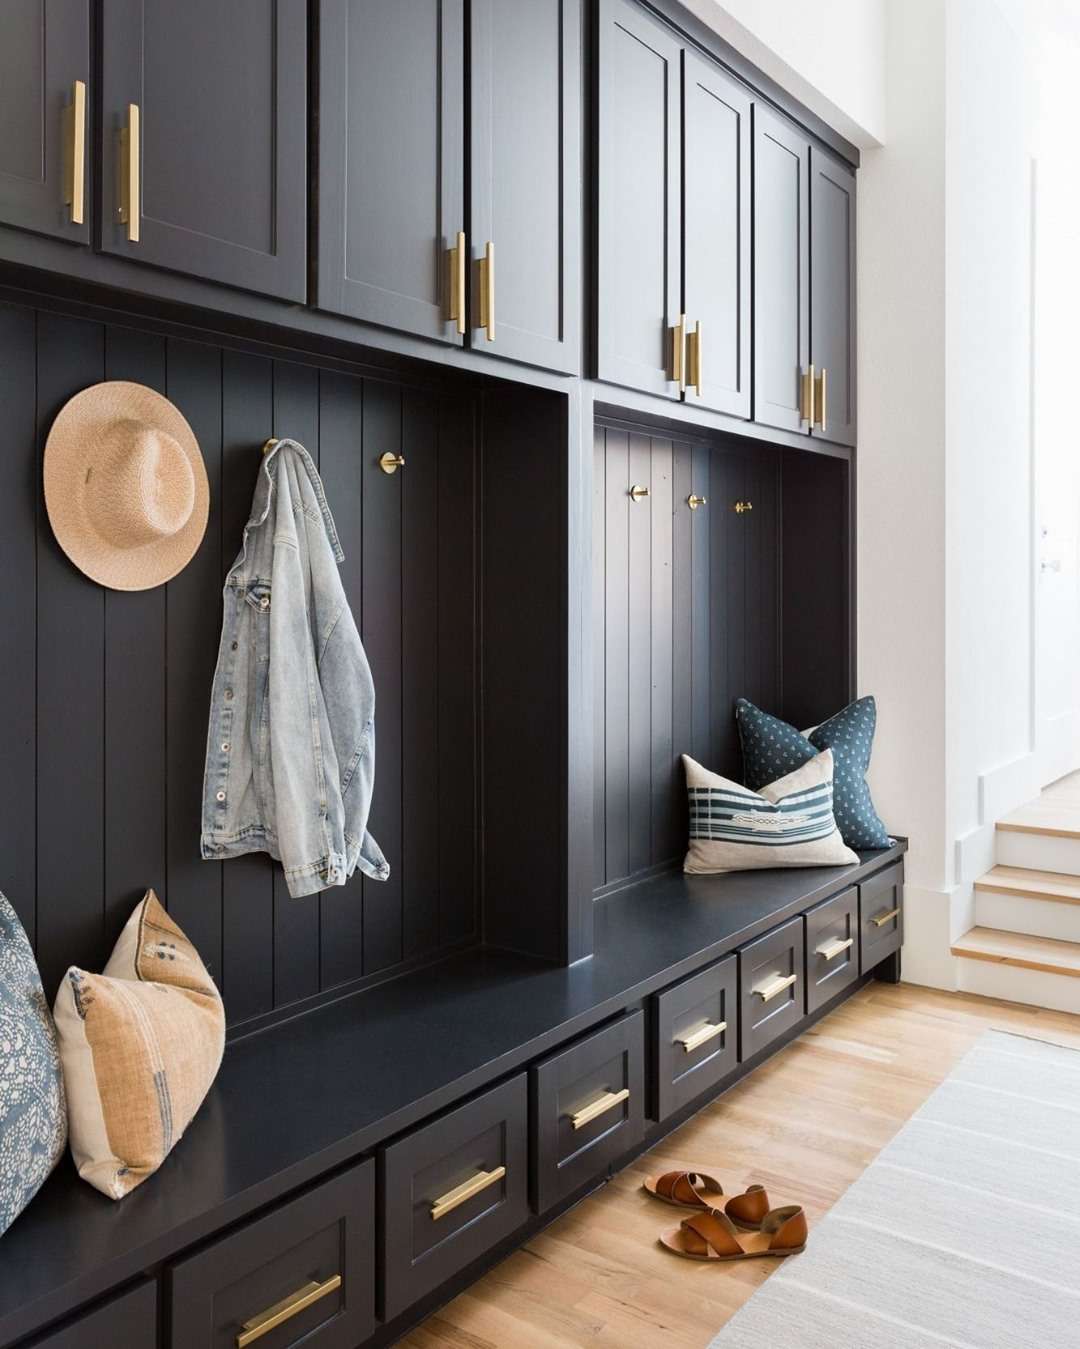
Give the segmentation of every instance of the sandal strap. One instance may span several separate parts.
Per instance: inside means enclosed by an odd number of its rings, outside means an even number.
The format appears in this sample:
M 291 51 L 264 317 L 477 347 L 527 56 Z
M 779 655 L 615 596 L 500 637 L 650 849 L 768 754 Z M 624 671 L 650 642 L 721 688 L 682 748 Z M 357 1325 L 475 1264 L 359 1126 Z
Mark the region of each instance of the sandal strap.
M 762 1222 L 770 1210 L 769 1198 L 763 1186 L 755 1184 L 748 1187 L 745 1192 L 730 1199 L 725 1206 L 725 1212 L 734 1220 L 756 1225 Z
M 722 1195 L 722 1187 L 713 1177 L 697 1172 L 682 1171 L 666 1173 L 657 1178 L 655 1187 L 657 1194 L 685 1206 L 698 1207 L 704 1202 L 697 1187 L 698 1183 L 706 1193 Z
M 720 1256 L 742 1255 L 743 1251 L 730 1220 L 724 1213 L 718 1210 L 708 1209 L 683 1220 L 680 1226 L 686 1231 L 694 1234 L 700 1243 L 700 1248 L 694 1254 L 706 1254 L 709 1247 Z
M 770 1234 L 769 1250 L 779 1250 L 797 1248 L 804 1246 L 808 1236 L 808 1227 L 804 1211 L 801 1206 L 793 1205 L 772 1210 L 766 1217 L 762 1224 L 762 1232 Z

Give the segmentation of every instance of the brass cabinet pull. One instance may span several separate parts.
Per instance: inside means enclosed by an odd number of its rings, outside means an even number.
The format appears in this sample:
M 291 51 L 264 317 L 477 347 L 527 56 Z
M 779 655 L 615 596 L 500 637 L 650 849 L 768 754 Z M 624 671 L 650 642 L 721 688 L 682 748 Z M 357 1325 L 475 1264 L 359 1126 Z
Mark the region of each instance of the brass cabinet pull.
M 827 369 L 822 367 L 820 374 L 815 383 L 815 390 L 814 403 L 816 407 L 816 423 L 824 433 L 827 428 L 827 414 L 826 410 L 827 398 Z
M 140 110 L 137 104 L 132 103 L 128 105 L 126 126 L 120 130 L 120 166 L 118 219 L 127 225 L 127 237 L 130 242 L 140 242 Z
M 450 270 L 449 319 L 455 322 L 456 329 L 459 334 L 464 334 L 466 330 L 466 308 L 465 304 L 467 251 L 465 232 L 458 230 L 455 243 L 448 251 Z
M 797 974 L 793 974 L 786 976 L 778 976 L 769 983 L 759 988 L 752 989 L 753 994 L 760 997 L 762 1001 L 767 1002 L 792 985 L 797 982 Z
M 686 371 L 685 351 L 686 335 L 686 319 L 685 314 L 680 314 L 672 330 L 672 380 L 677 383 L 680 392 L 686 389 Z
M 574 1130 L 578 1130 L 593 1120 L 617 1106 L 630 1097 L 630 1092 L 628 1088 L 624 1088 L 616 1092 L 607 1091 L 595 1101 L 570 1116 L 571 1123 Z
M 691 510 L 696 510 L 700 507 L 707 505 L 707 498 L 703 496 L 691 493 L 687 498 L 687 504 Z
M 816 953 L 826 961 L 830 961 L 842 952 L 853 946 L 853 938 L 842 939 L 836 938 L 816 948 Z
M 634 484 L 629 490 L 629 495 L 635 502 L 642 499 L 650 497 L 650 490 L 648 486 Z
M 676 1037 L 674 1043 L 681 1044 L 686 1053 L 690 1053 L 712 1039 L 722 1034 L 727 1029 L 727 1023 L 722 1021 L 715 1023 L 706 1023 L 696 1031 L 684 1036 Z
M 69 205 L 71 224 L 84 224 L 85 187 L 86 133 L 86 84 L 81 80 L 74 80 L 71 103 L 64 109 L 64 160 L 65 202 Z
M 494 245 L 492 241 L 487 241 L 485 248 L 485 256 L 479 260 L 481 325 L 485 330 L 485 336 L 488 341 L 495 341 L 495 272 Z
M 501 1180 L 506 1174 L 506 1167 L 501 1165 L 490 1171 L 481 1171 L 431 1203 L 431 1220 L 436 1221 L 482 1191 Z
M 400 454 L 396 454 L 391 451 L 386 451 L 379 458 L 378 463 L 383 472 L 389 475 L 396 473 L 397 469 L 405 466 L 405 457 Z
M 800 392 L 800 419 L 812 426 L 814 422 L 815 369 L 812 363 L 802 374 Z
M 698 397 L 702 397 L 702 325 L 699 319 L 695 325 L 694 331 L 686 335 L 687 348 L 688 384 L 693 387 Z
M 235 1339 L 237 1349 L 243 1349 L 340 1287 L 342 1283 L 341 1274 L 335 1274 L 323 1281 L 310 1281 L 290 1295 L 243 1323 Z
M 879 928 L 898 916 L 900 912 L 899 905 L 881 914 L 872 917 L 870 921 Z

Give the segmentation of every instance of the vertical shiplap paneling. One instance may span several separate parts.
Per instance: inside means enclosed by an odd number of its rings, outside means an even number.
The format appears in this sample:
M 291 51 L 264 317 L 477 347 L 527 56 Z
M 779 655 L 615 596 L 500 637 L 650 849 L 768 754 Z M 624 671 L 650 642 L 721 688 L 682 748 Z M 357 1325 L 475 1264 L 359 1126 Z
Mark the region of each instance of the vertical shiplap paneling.
M 747 499 L 745 455 L 735 451 L 715 454 L 713 458 L 713 532 L 715 601 L 714 612 L 718 620 L 714 649 L 713 715 L 717 742 L 716 770 L 726 776 L 739 778 L 741 763 L 734 713 L 734 701 L 741 696 L 753 697 L 746 675 L 750 656 L 745 639 L 745 618 L 747 610 L 747 538 L 753 524 L 754 512 L 740 515 L 735 512 L 735 501 Z
M 388 881 L 364 880 L 364 973 L 372 973 L 393 965 L 402 959 L 402 733 L 401 669 L 402 647 L 402 499 L 404 470 L 388 476 L 377 465 L 383 452 L 401 453 L 402 396 L 398 387 L 372 380 L 365 383 L 363 417 L 363 569 L 362 636 L 377 690 L 377 737 L 375 789 L 369 827 L 391 865 Z
M 756 656 L 753 686 L 757 693 L 750 695 L 763 708 L 779 710 L 780 706 L 780 623 L 781 619 L 779 581 L 779 463 L 776 454 L 755 456 L 751 476 L 751 495 L 755 505 L 752 560 L 758 603 L 753 611 L 754 625 L 750 644 Z
M 227 860 L 223 866 L 223 992 L 230 1021 L 236 1023 L 274 1009 L 274 879 L 270 859 L 262 852 Z M 222 576 L 230 569 L 239 551 L 261 461 L 261 447 L 273 432 L 273 369 L 269 359 L 227 350 L 223 357 L 222 414 Z
M 650 580 L 651 625 L 651 796 L 652 844 L 650 862 L 655 865 L 676 855 L 680 846 L 675 834 L 674 802 L 682 784 L 682 772 L 673 740 L 674 659 L 673 644 L 673 536 L 675 513 L 688 510 L 686 503 L 673 497 L 673 447 L 670 440 L 655 437 L 652 443 L 651 505 L 652 565 Z
M 627 871 L 630 875 L 650 865 L 652 858 L 652 826 L 651 760 L 652 714 L 651 622 L 652 516 L 655 506 L 651 493 L 652 463 L 652 440 L 644 434 L 631 433 L 628 442 L 628 475 L 630 483 L 647 487 L 651 494 L 635 502 L 628 497 L 628 563 L 627 567 L 628 645 L 628 700 L 629 710 Z
M 294 899 L 290 896 L 281 869 L 275 866 L 273 884 L 274 940 L 274 1006 L 279 1007 L 319 992 L 320 930 L 320 896 L 316 894 Z M 305 446 L 319 466 L 319 371 L 314 367 L 276 360 L 273 369 L 273 435 L 295 439 Z
M 168 584 L 166 598 L 166 751 L 165 766 L 167 879 L 165 900 L 171 914 L 193 943 L 215 979 L 222 978 L 222 862 L 202 860 L 200 854 L 201 810 L 209 699 L 221 631 L 221 593 L 223 572 L 221 504 L 222 352 L 215 347 L 170 337 L 166 351 L 167 394 L 190 424 L 200 446 L 209 484 L 209 515 L 203 542 L 188 566 Z
M 0 669 L 3 712 L 0 722 L 0 886 L 20 918 L 32 943 L 36 935 L 35 877 L 36 683 L 36 517 L 38 494 L 38 453 L 36 429 L 35 313 L 31 309 L 0 305 L 0 403 L 3 413 L 8 473 L 4 491 L 0 495 L 0 630 L 3 634 L 4 654 Z
M 438 944 L 440 843 L 439 830 L 440 780 L 444 766 L 439 761 L 439 679 L 438 578 L 439 485 L 438 402 L 433 396 L 406 391 L 402 408 L 402 450 L 406 463 L 400 472 L 402 504 L 402 641 L 401 664 L 402 704 L 402 865 L 403 956 L 408 959 L 430 951 Z
M 343 586 L 358 627 L 362 626 L 363 572 L 363 420 L 364 382 L 360 377 L 334 371 L 322 371 L 320 377 L 320 447 L 321 473 L 345 557 L 340 569 Z M 323 892 L 321 912 L 321 976 L 323 988 L 331 988 L 359 976 L 363 967 L 363 877 L 357 871 L 346 884 Z M 376 722 L 381 727 L 381 707 L 377 702 Z M 377 782 L 381 761 L 376 753 Z
M 711 567 L 711 520 L 707 508 L 690 512 L 691 555 L 691 756 L 707 767 L 713 767 L 712 710 L 711 704 L 712 636 L 710 597 Z M 695 445 L 692 451 L 691 492 L 708 498 L 711 451 L 707 446 Z
M 602 887 L 606 878 L 606 726 L 605 713 L 606 679 L 605 639 L 606 625 L 606 508 L 607 433 L 604 427 L 597 425 L 594 432 L 594 451 L 592 533 L 593 677 L 594 743 L 593 774 L 594 808 L 593 887 Z
M 165 710 L 166 650 L 166 593 L 163 585 L 130 592 L 105 589 L 104 820 L 106 942 L 111 945 L 148 888 L 153 888 L 166 903 L 165 780 L 159 766 L 166 762 Z M 108 380 L 131 381 L 165 394 L 166 385 L 165 338 L 110 324 L 105 329 L 105 375 Z
M 606 670 L 605 738 L 607 748 L 605 768 L 606 790 L 605 880 L 609 882 L 628 874 L 629 842 L 629 762 L 628 758 L 629 698 L 629 598 L 628 590 L 629 524 L 629 436 L 625 431 L 607 429 L 606 518 L 605 666 Z
M 672 553 L 673 591 L 672 639 L 673 664 L 672 685 L 672 741 L 677 762 L 675 775 L 676 789 L 673 811 L 673 826 L 679 849 L 685 846 L 688 816 L 684 776 L 679 758 L 683 753 L 693 756 L 691 650 L 693 593 L 691 530 L 693 517 L 701 512 L 691 512 L 685 503 L 692 490 L 692 448 L 687 442 L 675 441 L 672 448 L 674 501 Z
M 37 566 L 38 594 L 37 655 L 38 680 L 37 871 L 37 955 L 47 998 L 52 1000 L 65 969 L 74 962 L 99 969 L 107 953 L 104 932 L 104 675 L 105 593 L 71 564 L 54 539 L 42 500 L 39 504 Z M 104 377 L 104 330 L 102 325 L 42 312 L 38 314 L 37 413 L 39 454 L 56 414 L 72 395 Z

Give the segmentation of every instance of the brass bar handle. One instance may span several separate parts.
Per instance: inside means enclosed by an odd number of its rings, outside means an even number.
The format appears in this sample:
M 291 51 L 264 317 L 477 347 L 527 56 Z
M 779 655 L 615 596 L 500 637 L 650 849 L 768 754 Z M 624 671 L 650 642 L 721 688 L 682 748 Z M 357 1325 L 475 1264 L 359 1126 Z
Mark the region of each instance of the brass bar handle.
M 706 1023 L 696 1031 L 684 1036 L 676 1037 L 674 1043 L 682 1045 L 683 1049 L 686 1053 L 691 1053 L 702 1045 L 722 1034 L 728 1027 L 725 1021 L 715 1023 Z
M 816 948 L 816 953 L 826 961 L 830 961 L 843 951 L 849 949 L 853 944 L 853 938 L 842 939 L 836 938 Z
M 629 489 L 628 494 L 635 502 L 650 496 L 650 488 L 647 486 L 636 484 Z
M 792 985 L 797 982 L 797 974 L 793 974 L 786 976 L 778 976 L 769 983 L 759 988 L 752 989 L 753 994 L 760 997 L 763 1002 L 767 1002 Z
M 127 113 L 127 123 L 120 133 L 120 170 L 118 220 L 127 225 L 127 237 L 130 242 L 139 242 L 141 205 L 140 194 L 140 143 L 141 129 L 140 110 L 137 104 L 129 103 Z
M 815 380 L 815 367 L 811 363 L 801 376 L 800 399 L 800 420 L 807 422 L 810 427 L 814 422 Z
M 455 244 L 448 250 L 450 269 L 449 317 L 455 324 L 457 332 L 463 335 L 466 330 L 466 307 L 465 303 L 467 250 L 465 232 L 459 230 L 456 235 Z
M 687 498 L 687 504 L 691 510 L 697 510 L 699 507 L 707 506 L 707 498 L 701 495 L 691 493 Z
M 506 1167 L 501 1165 L 490 1171 L 481 1171 L 431 1203 L 431 1220 L 436 1221 L 506 1176 Z
M 687 346 L 688 382 L 694 389 L 698 397 L 702 397 L 702 370 L 703 366 L 702 345 L 703 334 L 701 320 L 695 322 L 695 328 L 693 332 L 687 334 Z
M 899 915 L 900 911 L 899 905 L 881 914 L 872 917 L 870 921 L 877 927 L 881 927 Z
M 672 330 L 672 380 L 677 383 L 680 392 L 684 391 L 686 386 L 686 363 L 685 354 L 686 336 L 686 314 L 680 314 Z
M 487 341 L 495 341 L 495 268 L 494 245 L 490 240 L 486 243 L 484 257 L 479 260 L 481 326 L 485 331 Z
M 70 206 L 70 219 L 72 224 L 84 224 L 86 143 L 86 99 L 87 85 L 81 80 L 74 80 L 71 101 L 64 111 L 64 202 Z
M 815 398 L 817 423 L 823 432 L 827 430 L 827 369 L 823 366 L 815 384 Z
M 578 1130 L 595 1119 L 619 1105 L 631 1096 L 628 1087 L 616 1092 L 607 1091 L 595 1101 L 570 1116 L 571 1123 L 574 1130 Z
M 310 1281 L 290 1295 L 243 1323 L 240 1331 L 235 1338 L 236 1349 L 245 1348 L 342 1286 L 341 1274 L 335 1274 L 323 1281 Z

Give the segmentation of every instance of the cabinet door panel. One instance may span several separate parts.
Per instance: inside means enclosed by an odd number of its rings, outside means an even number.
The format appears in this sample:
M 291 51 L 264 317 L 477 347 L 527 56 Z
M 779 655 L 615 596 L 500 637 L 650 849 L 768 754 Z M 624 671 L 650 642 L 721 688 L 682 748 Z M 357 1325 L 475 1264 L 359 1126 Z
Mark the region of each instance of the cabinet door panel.
M 800 377 L 809 362 L 809 279 L 808 140 L 792 126 L 758 105 L 754 109 L 754 415 L 758 422 L 795 432 L 807 429 L 800 408 Z
M 672 378 L 672 328 L 681 306 L 680 97 L 680 45 L 675 36 L 626 0 L 603 0 L 600 7 L 598 217 L 598 378 L 672 398 L 680 397 L 679 385 Z
M 495 338 L 489 341 L 480 321 L 478 285 L 471 313 L 471 343 L 480 349 L 557 370 L 575 373 L 580 367 L 580 59 L 580 0 L 473 0 L 471 11 L 471 173 L 470 248 L 475 283 L 487 240 L 496 245 Z
M 827 372 L 825 427 L 816 422 L 812 433 L 830 441 L 853 446 L 856 441 L 855 245 L 856 190 L 854 172 L 814 146 L 811 150 L 810 166 L 811 282 L 810 334 L 811 359 L 818 373 Z
M 330 0 L 320 6 L 318 245 L 317 302 L 320 308 L 422 336 L 458 344 L 463 340 L 448 315 L 448 251 L 464 224 L 463 169 L 464 145 L 464 0 L 415 0 L 391 5 L 382 0 Z
M 302 302 L 306 294 L 306 93 L 307 33 L 305 0 L 184 0 L 105 0 L 103 11 L 103 190 L 101 196 L 101 247 L 106 251 L 206 279 Z M 141 131 L 139 240 L 133 241 L 119 214 L 120 161 L 119 136 L 127 124 L 129 103 L 139 106 Z
M 699 323 L 701 391 L 688 387 L 685 400 L 741 417 L 750 416 L 750 137 L 751 101 L 747 93 L 714 65 L 690 51 L 683 52 L 684 194 L 684 257 L 685 305 L 690 331 Z M 688 385 L 695 371 L 689 370 Z
M 81 243 L 89 243 L 89 199 L 88 163 L 90 96 L 87 89 L 86 132 L 83 155 L 84 201 L 81 224 L 73 221 L 69 200 L 72 170 L 65 161 L 65 110 L 72 102 L 74 81 L 89 82 L 89 0 L 7 0 L 3 8 L 0 62 L 0 222 Z

